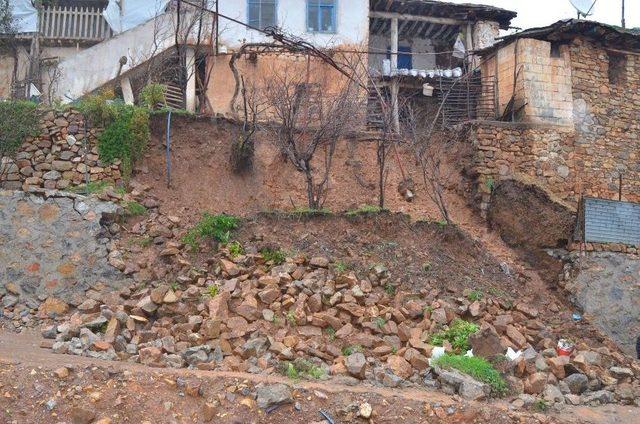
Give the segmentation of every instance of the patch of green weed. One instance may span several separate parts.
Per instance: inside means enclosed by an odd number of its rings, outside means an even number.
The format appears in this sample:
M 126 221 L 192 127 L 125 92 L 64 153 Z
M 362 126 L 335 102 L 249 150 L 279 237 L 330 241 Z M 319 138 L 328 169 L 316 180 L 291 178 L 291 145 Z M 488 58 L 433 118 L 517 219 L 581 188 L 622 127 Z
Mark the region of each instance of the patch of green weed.
M 472 377 L 477 380 L 487 384 L 492 388 L 492 393 L 498 396 L 502 396 L 506 394 L 508 390 L 506 382 L 495 368 L 487 361 L 480 357 L 470 357 L 459 355 L 454 355 L 446 354 L 439 357 L 435 360 L 435 365 L 445 369 L 456 369 Z
M 67 190 L 74 193 L 85 194 L 98 194 L 104 191 L 110 184 L 106 181 L 96 181 L 94 182 L 90 182 L 87 184 L 83 184 L 73 187 L 71 187 Z
M 286 254 L 283 250 L 279 249 L 267 248 L 260 249 L 260 253 L 266 262 L 271 262 L 275 265 L 279 265 L 285 262 L 286 258 Z
M 537 399 L 532 405 L 532 409 L 535 411 L 543 413 L 549 410 L 549 404 L 543 399 Z
M 442 346 L 445 340 L 449 341 L 453 349 L 457 352 L 466 351 L 470 349 L 468 341 L 468 336 L 476 332 L 477 332 L 479 327 L 476 324 L 465 321 L 461 319 L 455 319 L 448 328 L 432 335 L 430 339 L 430 344 L 437 346 Z
M 228 249 L 230 254 L 233 258 L 243 255 L 245 251 L 242 245 L 239 241 L 233 241 L 228 245 Z
M 396 290 L 396 287 L 390 283 L 386 283 L 384 286 L 384 291 L 390 296 L 396 295 L 395 294 Z
M 361 345 L 355 344 L 357 345 L 353 345 L 345 346 L 342 350 L 342 354 L 345 356 L 349 356 L 355 353 L 359 352 L 363 352 L 363 348 Z
M 337 261 L 334 265 L 334 270 L 338 273 L 342 273 L 346 272 L 349 268 L 349 265 L 346 263 L 342 261 Z
M 373 319 L 373 323 L 379 328 L 381 328 L 386 324 L 386 320 L 384 318 L 380 317 L 377 317 Z
M 484 296 L 483 292 L 479 290 L 472 290 L 468 293 L 467 298 L 472 302 L 481 300 Z
M 336 337 L 336 330 L 332 327 L 330 326 L 326 328 L 325 331 L 327 334 L 330 341 L 334 341 Z
M 143 205 L 135 201 L 129 201 L 125 203 L 125 208 L 128 216 L 138 216 L 143 215 L 147 213 L 147 208 Z
M 219 242 L 226 243 L 229 241 L 231 234 L 239 225 L 239 218 L 229 215 L 223 214 L 213 215 L 208 213 L 204 213 L 202 219 L 191 228 L 182 238 L 182 242 L 186 244 L 192 251 L 196 251 L 200 242 L 206 239 L 211 238 Z
M 292 362 L 286 361 L 279 364 L 279 369 L 280 373 L 293 380 L 298 380 L 302 378 L 315 379 L 321 379 L 326 373 L 324 369 L 303 358 L 297 358 Z
M 211 284 L 213 285 L 209 285 L 206 289 L 205 296 L 207 296 L 211 298 L 213 298 L 217 296 L 219 292 L 219 286 L 216 284 Z

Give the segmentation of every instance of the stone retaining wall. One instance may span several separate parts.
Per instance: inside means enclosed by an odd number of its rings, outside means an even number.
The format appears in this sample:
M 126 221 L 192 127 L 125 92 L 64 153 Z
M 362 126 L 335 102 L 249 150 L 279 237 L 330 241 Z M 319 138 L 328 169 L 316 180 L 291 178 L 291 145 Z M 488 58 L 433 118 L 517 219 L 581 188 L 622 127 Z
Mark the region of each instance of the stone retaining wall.
M 118 287 L 129 283 L 129 279 L 109 263 L 110 233 L 100 222 L 119 213 L 119 207 L 111 202 L 103 202 L 98 199 L 50 190 L 32 189 L 32 193 L 17 191 L 0 191 L 0 316 L 4 313 L 5 317 L 20 319 L 20 310 L 37 309 L 40 302 L 45 301 L 45 306 L 39 308 L 42 314 L 66 312 L 66 303 L 77 305 L 86 299 L 85 291 L 93 288 Z M 13 316 L 1 311 L 3 307 L 13 309 Z
M 478 122 L 473 124 L 471 140 L 476 148 L 474 170 L 477 175 L 477 188 L 481 196 L 480 207 L 484 217 L 490 201 L 492 189 L 500 180 L 516 178 L 534 183 L 559 198 L 576 204 L 580 194 L 576 190 L 576 175 L 579 171 L 576 167 L 573 149 L 575 133 L 571 127 L 516 123 L 490 122 Z
M 106 164 L 101 162 L 98 157 L 97 138 L 100 128 L 91 128 L 85 136 L 84 121 L 83 117 L 78 111 L 72 110 L 66 111 L 48 111 L 41 120 L 41 134 L 34 138 L 27 139 L 18 153 L 15 162 L 9 166 L 9 171 L 1 187 L 8 189 L 21 189 L 26 191 L 31 187 L 37 187 L 49 189 L 63 189 L 84 184 L 87 173 L 91 181 L 107 181 L 114 184 L 121 183 L 120 163 Z M 85 156 L 85 138 L 87 151 Z

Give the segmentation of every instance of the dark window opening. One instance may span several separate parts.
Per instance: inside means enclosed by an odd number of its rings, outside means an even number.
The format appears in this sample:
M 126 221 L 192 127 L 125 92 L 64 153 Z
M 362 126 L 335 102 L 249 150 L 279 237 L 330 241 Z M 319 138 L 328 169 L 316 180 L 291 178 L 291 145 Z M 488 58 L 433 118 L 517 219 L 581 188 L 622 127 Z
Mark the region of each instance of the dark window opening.
M 561 44 L 558 42 L 552 42 L 551 44 L 551 48 L 550 57 L 553 58 L 560 58 L 562 57 L 561 48 Z
M 626 66 L 626 56 L 622 54 L 609 53 L 609 61 L 608 78 L 610 84 L 619 84 L 625 82 Z

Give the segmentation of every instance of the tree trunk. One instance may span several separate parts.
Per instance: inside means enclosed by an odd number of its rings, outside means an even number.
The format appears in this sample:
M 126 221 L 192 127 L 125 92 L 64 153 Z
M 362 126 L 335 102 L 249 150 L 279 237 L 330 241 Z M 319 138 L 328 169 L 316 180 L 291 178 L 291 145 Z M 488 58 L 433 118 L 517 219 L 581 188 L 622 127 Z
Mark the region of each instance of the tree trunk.
M 379 173 L 378 177 L 379 179 L 378 183 L 379 193 L 379 207 L 384 210 L 385 199 L 384 176 L 385 167 L 386 161 L 386 150 L 385 145 L 383 140 L 382 143 L 378 145 L 377 154 L 378 163 L 379 169 Z
M 314 187 L 313 177 L 311 168 L 309 163 L 305 161 L 305 175 L 306 179 L 307 189 L 308 204 L 309 208 L 314 210 L 317 209 L 317 200 L 315 196 Z

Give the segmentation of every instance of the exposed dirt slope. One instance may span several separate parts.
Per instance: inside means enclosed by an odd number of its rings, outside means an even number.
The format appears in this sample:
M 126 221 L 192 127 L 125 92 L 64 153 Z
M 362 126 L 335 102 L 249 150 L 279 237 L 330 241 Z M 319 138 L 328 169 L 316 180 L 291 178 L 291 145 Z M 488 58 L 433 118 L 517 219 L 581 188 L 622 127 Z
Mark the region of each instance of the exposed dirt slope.
M 506 180 L 499 183 L 494 189 L 488 215 L 489 225 L 496 230 L 504 241 L 518 252 L 523 259 L 540 272 L 541 276 L 549 283 L 556 283 L 558 274 L 562 271 L 562 263 L 548 255 L 543 249 L 552 248 L 565 248 L 573 232 L 576 220 L 575 211 L 555 200 L 537 186 L 514 180 Z

